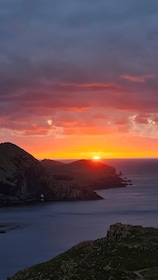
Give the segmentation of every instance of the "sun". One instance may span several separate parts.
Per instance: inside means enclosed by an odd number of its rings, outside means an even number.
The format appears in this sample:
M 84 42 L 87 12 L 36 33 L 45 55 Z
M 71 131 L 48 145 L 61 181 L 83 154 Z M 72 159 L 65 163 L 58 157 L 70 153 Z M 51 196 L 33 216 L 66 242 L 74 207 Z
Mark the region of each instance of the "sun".
M 100 156 L 96 155 L 94 155 L 93 158 L 93 160 L 98 161 L 96 160 L 100 160 Z

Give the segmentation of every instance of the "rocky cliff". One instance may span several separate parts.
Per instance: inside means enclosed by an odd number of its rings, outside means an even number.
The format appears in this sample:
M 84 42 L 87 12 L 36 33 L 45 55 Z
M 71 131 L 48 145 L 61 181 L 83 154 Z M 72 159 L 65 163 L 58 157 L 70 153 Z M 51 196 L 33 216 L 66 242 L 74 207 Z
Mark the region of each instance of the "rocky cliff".
M 59 180 L 49 175 L 48 176 L 48 182 L 49 190 L 47 194 L 47 200 L 50 201 L 54 200 L 59 201 L 69 201 L 88 200 L 98 200 L 103 198 L 100 196 L 95 192 L 94 191 L 82 188 L 78 185 L 68 181 L 64 179 L 65 180 Z
M 94 192 L 86 190 L 80 189 L 75 183 L 67 184 L 56 179 L 51 177 L 44 166 L 36 159 L 31 155 L 22 149 L 15 145 L 11 143 L 2 143 L 0 146 L 0 206 L 23 203 L 28 203 L 33 202 L 40 201 L 42 195 L 46 201 L 63 200 L 82 200 L 101 199 L 101 197 Z
M 38 160 L 22 149 L 15 145 L 11 143 L 2 143 L 0 146 L 0 200 L 1 204 L 26 201 L 36 200 L 40 199 L 41 193 L 47 194 L 48 188 L 46 181 L 46 174 L 44 169 L 41 165 Z
M 126 225 L 118 223 L 111 226 L 110 227 L 105 238 L 98 239 L 94 241 L 89 241 L 83 242 L 75 246 L 66 252 L 45 263 L 39 264 L 19 272 L 7 280 L 33 280 L 37 279 L 46 280 L 84 280 L 101 280 L 105 279 L 112 280 L 158 280 L 158 229 L 152 228 L 146 228 L 139 226 Z
M 120 187 L 126 186 L 127 182 L 124 181 L 120 176 L 116 174 L 116 172 L 115 168 L 105 164 L 99 161 L 98 162 L 91 160 L 78 160 L 68 164 L 66 164 L 59 162 L 51 160 L 46 160 L 46 159 L 41 162 L 42 164 L 46 169 L 49 175 L 50 176 L 57 180 L 61 182 L 75 184 L 81 187 L 81 188 L 94 190 L 111 188 Z

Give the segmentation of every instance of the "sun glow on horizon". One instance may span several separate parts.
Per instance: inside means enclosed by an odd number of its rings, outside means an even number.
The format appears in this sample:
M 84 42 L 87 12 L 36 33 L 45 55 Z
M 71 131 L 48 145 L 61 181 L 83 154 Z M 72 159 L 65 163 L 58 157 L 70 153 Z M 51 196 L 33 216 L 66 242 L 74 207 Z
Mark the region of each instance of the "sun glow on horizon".
M 100 156 L 96 155 L 94 155 L 93 158 L 93 160 L 100 160 L 101 159 Z

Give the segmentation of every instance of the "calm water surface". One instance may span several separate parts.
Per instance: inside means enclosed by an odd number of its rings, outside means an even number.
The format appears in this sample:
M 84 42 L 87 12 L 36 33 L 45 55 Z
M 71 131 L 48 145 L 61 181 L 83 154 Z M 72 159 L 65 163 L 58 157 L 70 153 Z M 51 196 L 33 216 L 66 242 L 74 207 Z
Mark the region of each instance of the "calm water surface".
M 0 235 L 0 280 L 4 280 L 19 270 L 35 264 L 49 259 L 68 249 L 77 243 L 86 240 L 94 239 L 105 236 L 110 224 L 117 222 L 136 224 L 140 224 L 146 226 L 153 226 L 158 227 L 158 160 L 108 160 L 106 163 L 116 167 L 118 172 L 122 171 L 124 176 L 132 179 L 133 185 L 125 188 L 102 190 L 97 192 L 105 198 L 104 200 L 96 201 L 72 202 L 58 202 L 47 204 L 43 204 L 35 206 L 4 208 L 0 208 L 0 223 L 4 223 L 22 225 L 22 228 Z

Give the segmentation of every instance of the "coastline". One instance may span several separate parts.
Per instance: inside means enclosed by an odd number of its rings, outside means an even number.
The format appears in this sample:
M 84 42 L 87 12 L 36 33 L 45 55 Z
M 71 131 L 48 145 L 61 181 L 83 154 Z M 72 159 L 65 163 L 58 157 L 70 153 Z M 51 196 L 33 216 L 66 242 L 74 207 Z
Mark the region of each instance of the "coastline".
M 63 254 L 61 254 L 54 258 L 47 261 L 17 272 L 16 274 L 8 278 L 8 280 L 33 280 L 37 279 L 38 274 L 38 279 L 48 280 L 63 280 L 63 274 L 65 280 L 77 279 L 81 280 L 84 279 L 91 280 L 95 275 L 95 279 L 114 279 L 119 280 L 124 279 L 135 280 L 142 279 L 146 280 L 155 279 L 158 275 L 158 267 L 157 263 L 158 253 L 158 241 L 157 237 L 158 233 L 158 228 L 137 226 L 126 224 L 117 223 L 110 226 L 105 237 L 96 240 L 84 241 L 74 246 Z
M 74 245 L 84 240 L 96 239 L 103 236 L 111 223 L 118 222 L 134 224 L 146 226 L 158 227 L 157 215 L 158 215 L 157 199 L 158 195 L 157 182 L 158 178 L 157 169 L 157 161 L 153 160 L 146 161 L 136 161 L 130 164 L 130 160 L 125 161 L 121 160 L 121 165 L 118 159 L 115 163 L 117 170 L 121 170 L 124 176 L 132 179 L 133 185 L 122 188 L 97 191 L 106 199 L 98 201 L 77 201 L 73 202 L 65 201 L 44 204 L 31 205 L 19 207 L 4 208 L 0 208 L 1 216 L 1 224 L 12 224 L 12 220 L 18 224 L 23 224 L 26 226 L 20 230 L 11 231 L 6 234 L 1 234 L 0 242 L 1 250 L 0 256 L 1 260 L 1 264 L 3 268 L 0 275 L 2 280 L 6 280 L 7 276 L 11 276 L 17 271 L 22 269 L 47 260 L 67 250 Z M 154 164 L 155 168 L 148 168 Z M 14 261 L 15 256 L 16 251 L 16 262 Z

